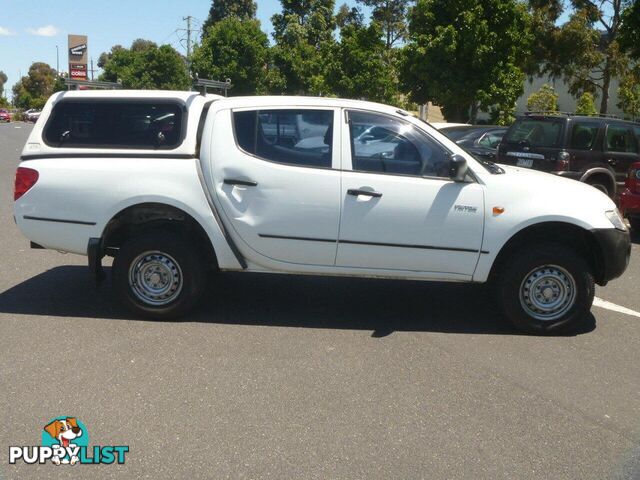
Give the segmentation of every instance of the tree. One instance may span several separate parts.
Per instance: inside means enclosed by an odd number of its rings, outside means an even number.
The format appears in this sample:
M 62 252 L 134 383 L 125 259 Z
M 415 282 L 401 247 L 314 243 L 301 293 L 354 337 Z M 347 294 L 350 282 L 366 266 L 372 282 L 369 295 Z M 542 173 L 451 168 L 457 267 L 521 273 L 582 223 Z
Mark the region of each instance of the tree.
M 612 77 L 620 76 L 628 67 L 628 58 L 623 52 L 619 43 L 620 32 L 624 30 L 623 20 L 631 16 L 632 12 L 627 12 L 632 2 L 625 0 L 571 0 L 568 4 L 570 8 L 568 21 L 562 25 L 557 26 L 557 20 L 563 12 L 562 3 L 557 0 L 531 0 L 533 10 L 541 9 L 552 12 L 544 28 L 536 29 L 538 38 L 536 44 L 546 45 L 542 54 L 536 59 L 540 61 L 538 72 L 562 78 L 567 82 L 570 93 L 576 97 L 587 91 L 600 97 L 600 114 L 607 114 Z M 636 38 L 629 34 L 628 38 Z
M 344 27 L 348 25 L 353 25 L 358 27 L 363 25 L 363 15 L 361 11 L 356 7 L 350 7 L 344 2 L 339 8 L 335 18 L 336 23 L 338 27 L 342 29 Z
M 522 67 L 530 47 L 529 16 L 524 6 L 515 0 L 418 0 L 417 5 L 410 11 L 407 42 L 401 54 L 400 68 L 403 85 L 410 93 L 411 99 L 421 104 L 431 101 L 441 107 L 448 121 L 475 122 L 478 109 L 513 112 L 516 100 L 523 92 L 524 75 Z
M 622 20 L 619 33 L 619 43 L 623 50 L 636 60 L 640 60 L 640 2 L 634 1 L 622 14 Z
M 208 16 L 202 27 L 202 38 L 204 38 L 209 28 L 225 18 L 231 17 L 235 17 L 242 20 L 251 19 L 255 19 L 256 11 L 256 3 L 252 0 L 213 0 Z
M 619 102 L 617 105 L 620 109 L 634 121 L 637 121 L 640 117 L 640 72 L 636 67 L 636 69 L 628 72 L 622 77 L 618 92 Z
M 575 113 L 579 115 L 595 115 L 598 113 L 594 102 L 595 100 L 593 95 L 589 92 L 584 92 L 578 100 Z
M 276 44 L 273 49 L 273 63 L 280 73 L 283 80 L 281 87 L 284 92 L 295 94 L 310 94 L 317 95 L 331 93 L 327 80 L 328 64 L 334 61 L 332 57 L 335 41 L 333 34 L 335 27 L 335 19 L 333 15 L 334 0 L 281 0 L 283 13 L 272 15 L 272 22 L 275 30 L 273 34 Z
M 4 90 L 4 86 L 7 81 L 8 78 L 6 74 L 1 70 L 0 71 L 0 98 L 3 97 Z
M 241 20 L 236 17 L 229 17 L 219 21 L 209 28 L 202 40 L 202 44 L 195 49 L 192 60 L 192 69 L 201 77 L 222 80 L 229 78 L 234 86 L 231 92 L 238 95 L 247 94 L 266 93 L 271 79 L 275 72 L 269 70 L 270 53 L 268 37 L 260 28 L 260 23 L 256 20 Z
M 187 73 L 184 59 L 171 45 L 163 45 L 159 47 L 154 43 L 146 40 L 139 39 L 134 41 L 131 48 L 127 49 L 119 45 L 114 46 L 109 53 L 104 53 L 100 55 L 98 64 L 103 70 L 100 80 L 115 82 L 121 81 L 124 88 L 135 89 L 150 89 L 183 90 L 190 88 L 190 78 Z
M 407 26 L 406 19 L 408 6 L 410 0 L 357 0 L 372 9 L 371 18 L 381 26 L 383 36 L 387 50 L 390 50 L 395 44 L 403 39 L 407 30 Z
M 527 100 L 527 109 L 532 112 L 554 112 L 558 111 L 558 97 L 552 85 L 544 84 L 538 91 L 531 94 Z
M 13 98 L 13 102 L 16 107 L 25 109 L 32 108 L 42 108 L 51 94 L 55 92 L 56 82 L 57 76 L 56 71 L 47 64 L 43 62 L 34 62 L 30 67 L 27 75 L 22 77 L 12 88 Z
M 353 98 L 360 98 L 387 103 L 396 103 L 398 99 L 398 86 L 394 72 L 389 69 L 385 60 L 386 52 L 386 46 L 381 36 L 381 28 L 376 22 L 366 27 L 350 24 L 346 25 L 341 29 L 340 42 L 335 47 L 333 57 L 335 61 L 331 65 L 328 77 L 331 89 L 342 97 Z

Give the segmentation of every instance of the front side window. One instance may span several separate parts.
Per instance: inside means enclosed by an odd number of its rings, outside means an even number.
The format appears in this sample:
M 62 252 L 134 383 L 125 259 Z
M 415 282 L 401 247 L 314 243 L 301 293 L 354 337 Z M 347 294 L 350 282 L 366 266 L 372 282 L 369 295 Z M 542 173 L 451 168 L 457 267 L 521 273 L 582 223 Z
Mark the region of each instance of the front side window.
M 175 102 L 137 102 L 133 100 L 107 101 L 84 101 L 63 101 L 55 105 L 51 117 L 45 126 L 44 139 L 48 145 L 56 147 L 87 148 L 175 149 L 183 140 L 183 107 Z
M 354 171 L 421 176 L 448 177 L 448 154 L 445 149 L 413 125 L 390 116 L 360 111 L 348 111 L 351 145 L 352 167 Z
M 592 149 L 596 139 L 599 127 L 598 123 L 588 122 L 575 122 L 572 127 L 570 148 L 580 150 L 588 150 Z
M 290 110 L 258 110 L 233 112 L 233 120 L 236 139 L 238 146 L 248 153 L 269 161 L 299 166 L 331 168 L 332 156 L 333 110 L 311 110 L 294 109 Z
M 606 140 L 606 151 L 615 152 L 633 153 L 637 152 L 636 142 L 632 131 L 629 127 L 614 125 L 609 125 L 607 129 Z

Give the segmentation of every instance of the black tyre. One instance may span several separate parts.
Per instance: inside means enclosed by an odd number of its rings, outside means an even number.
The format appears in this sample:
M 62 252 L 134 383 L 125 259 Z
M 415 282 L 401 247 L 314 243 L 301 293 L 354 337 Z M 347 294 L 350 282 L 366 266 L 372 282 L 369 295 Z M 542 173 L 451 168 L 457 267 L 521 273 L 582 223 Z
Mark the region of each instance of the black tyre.
M 554 334 L 569 333 L 578 329 L 581 324 L 587 320 L 594 296 L 594 282 L 591 270 L 583 258 L 572 250 L 564 246 L 552 243 L 523 247 L 506 261 L 497 277 L 497 288 L 498 300 L 505 315 L 519 329 L 529 333 L 540 334 Z
M 206 269 L 200 251 L 180 236 L 170 232 L 154 230 L 146 232 L 133 238 L 122 245 L 113 263 L 113 281 L 116 294 L 133 312 L 144 317 L 165 320 L 180 318 L 193 309 L 202 295 L 206 282 Z
M 587 180 L 587 184 L 588 184 L 606 194 L 607 196 L 612 197 L 613 192 L 611 191 L 611 187 L 604 181 L 603 181 L 598 178 L 590 180 Z

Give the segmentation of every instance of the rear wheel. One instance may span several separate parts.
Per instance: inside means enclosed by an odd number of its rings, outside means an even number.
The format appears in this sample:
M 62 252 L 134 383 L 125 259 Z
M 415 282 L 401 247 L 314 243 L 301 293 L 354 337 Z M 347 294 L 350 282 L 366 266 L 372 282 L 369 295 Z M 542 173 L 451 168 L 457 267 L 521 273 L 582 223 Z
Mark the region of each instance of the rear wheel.
M 185 315 L 195 307 L 204 289 L 206 281 L 206 272 L 200 252 L 179 235 L 169 232 L 155 230 L 141 234 L 122 245 L 113 263 L 113 279 L 116 292 L 125 305 L 137 314 L 145 317 L 159 319 L 174 319 Z
M 595 178 L 593 179 L 589 179 L 586 183 L 599 190 L 608 196 L 611 197 L 613 193 L 611 190 L 611 188 L 608 183 L 604 180 L 599 178 Z
M 526 332 L 540 334 L 553 334 L 574 331 L 587 319 L 594 295 L 594 281 L 589 267 L 583 258 L 570 249 L 558 244 L 543 244 L 535 246 L 522 248 L 515 253 L 510 261 L 505 264 L 498 278 L 498 296 L 503 311 L 516 327 Z

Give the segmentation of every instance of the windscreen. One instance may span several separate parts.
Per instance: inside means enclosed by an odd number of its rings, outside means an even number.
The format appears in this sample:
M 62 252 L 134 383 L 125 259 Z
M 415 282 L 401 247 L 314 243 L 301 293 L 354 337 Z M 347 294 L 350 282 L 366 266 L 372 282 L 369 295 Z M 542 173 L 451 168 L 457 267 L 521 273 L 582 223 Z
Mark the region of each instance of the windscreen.
M 543 118 L 539 119 L 529 118 L 525 118 L 517 120 L 507 133 L 504 139 L 506 143 L 513 144 L 521 144 L 533 147 L 556 147 L 560 145 L 564 122 L 564 119 L 557 119 Z

